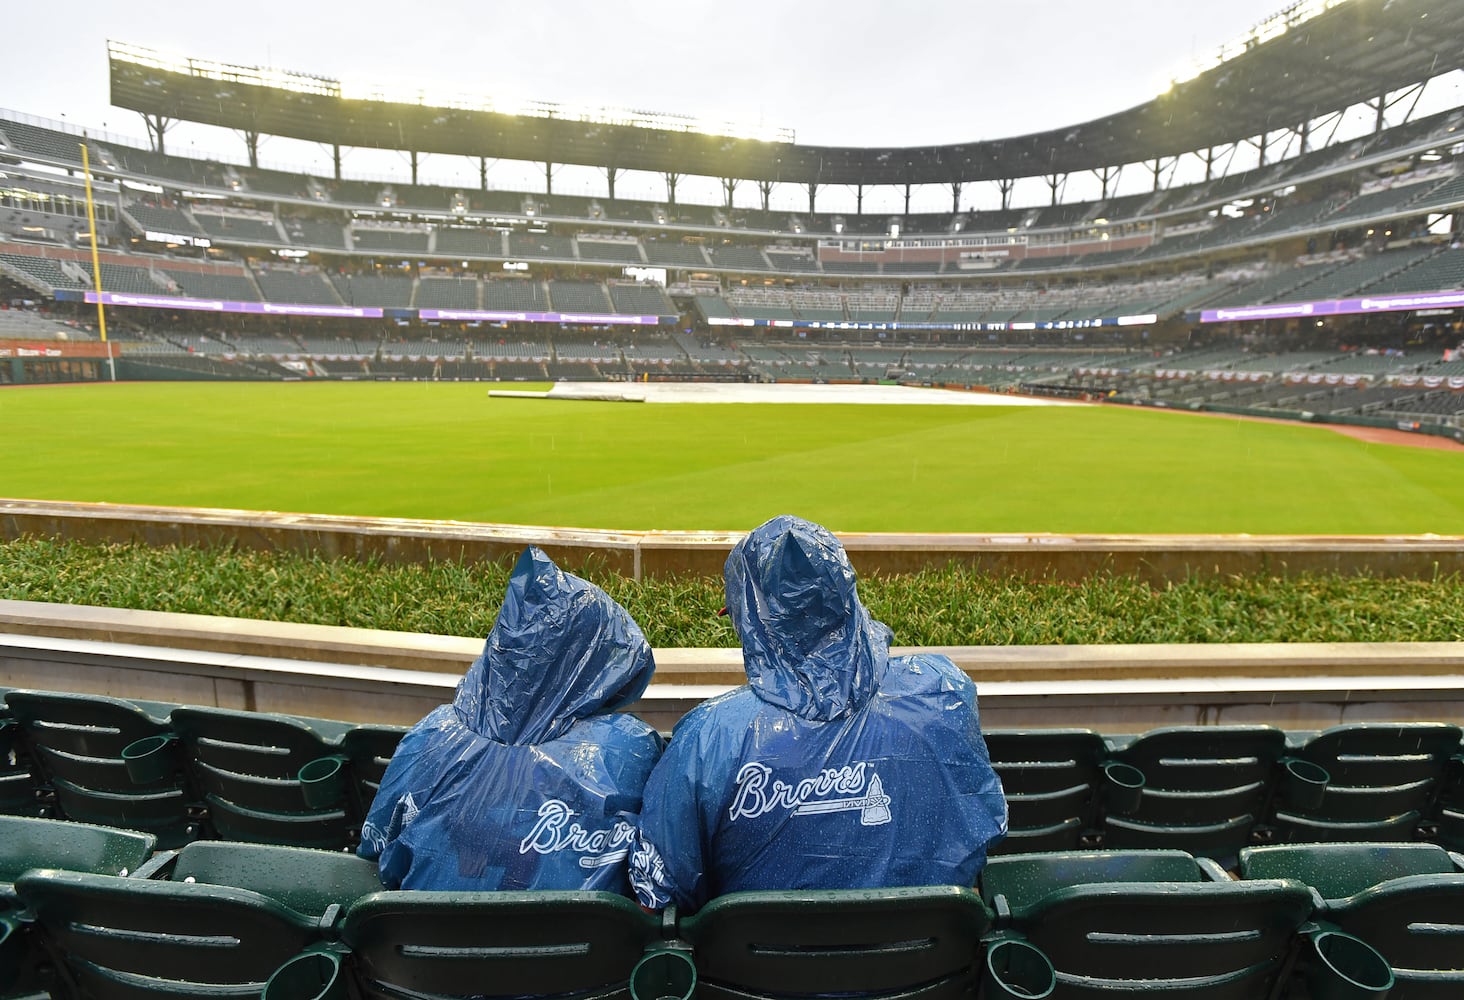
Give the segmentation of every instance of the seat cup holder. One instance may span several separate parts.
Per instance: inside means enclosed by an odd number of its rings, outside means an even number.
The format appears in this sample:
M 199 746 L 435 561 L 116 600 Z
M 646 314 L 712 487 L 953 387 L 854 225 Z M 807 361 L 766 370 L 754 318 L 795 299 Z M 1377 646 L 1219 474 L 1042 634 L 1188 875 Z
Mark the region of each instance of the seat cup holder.
M 696 968 L 691 953 L 683 948 L 662 947 L 649 951 L 637 962 L 630 979 L 630 995 L 633 1000 L 689 1000 L 694 994 L 697 982 Z
M 340 955 L 332 951 L 318 950 L 303 953 L 288 960 L 268 979 L 261 995 L 261 1000 L 344 1000 L 347 996 L 346 978 L 342 973 Z
M 152 785 L 166 780 L 178 769 L 174 749 L 177 743 L 177 735 L 169 733 L 164 733 L 141 738 L 125 746 L 120 754 L 130 780 L 136 785 Z
M 1321 808 L 1330 780 L 1330 774 L 1325 768 L 1309 761 L 1295 758 L 1282 759 L 1284 777 L 1283 796 L 1289 806 L 1304 811 L 1313 811 Z
M 1146 780 L 1145 776 L 1141 770 L 1129 764 L 1113 761 L 1104 765 L 1104 798 L 1107 811 L 1123 815 L 1132 814 L 1139 809 Z
M 1322 929 L 1308 935 L 1313 955 L 1305 976 L 1309 994 L 1315 1000 L 1383 1000 L 1394 986 L 1394 974 L 1386 959 L 1363 940 L 1341 931 Z
M 984 971 L 977 1000 L 998 1000 L 1015 997 L 1037 1000 L 1047 997 L 1055 990 L 1057 980 L 1054 967 L 1046 955 L 1034 945 L 1016 938 L 1006 938 L 992 941 L 986 949 Z
M 297 776 L 306 805 L 313 809 L 324 809 L 338 804 L 343 797 L 345 788 L 344 767 L 348 759 L 341 756 L 329 756 L 312 760 L 301 767 Z

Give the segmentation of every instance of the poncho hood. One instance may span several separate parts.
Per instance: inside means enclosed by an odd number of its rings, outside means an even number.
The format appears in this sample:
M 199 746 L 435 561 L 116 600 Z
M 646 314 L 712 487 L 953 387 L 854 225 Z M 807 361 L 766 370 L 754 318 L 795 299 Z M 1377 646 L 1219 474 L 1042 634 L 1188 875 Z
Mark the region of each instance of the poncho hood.
M 481 652 L 458 686 L 453 705 L 465 725 L 481 736 L 506 744 L 535 744 L 552 740 L 568 731 L 577 720 L 623 707 L 641 697 L 655 669 L 651 648 L 629 613 L 597 586 L 559 569 L 540 548 L 528 547 L 514 566 L 501 611 Z
M 841 544 L 827 528 L 786 514 L 762 524 L 734 547 L 724 566 L 727 611 L 741 639 L 745 668 L 751 688 L 761 699 L 788 709 L 804 719 L 837 719 L 862 706 L 871 696 L 888 661 L 891 631 L 873 619 L 858 598 L 854 571 Z

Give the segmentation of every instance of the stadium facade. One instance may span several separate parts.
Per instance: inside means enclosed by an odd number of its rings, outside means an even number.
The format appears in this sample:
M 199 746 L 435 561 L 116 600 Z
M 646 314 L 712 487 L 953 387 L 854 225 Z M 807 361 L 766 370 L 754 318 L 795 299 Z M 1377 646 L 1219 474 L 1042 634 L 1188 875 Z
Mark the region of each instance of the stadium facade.
M 1284 9 L 1240 44 L 1151 102 L 1077 127 L 993 141 L 907 148 L 801 146 L 784 134 L 745 138 L 658 116 L 566 115 L 544 105 L 509 114 L 488 104 L 360 97 L 327 78 L 169 57 L 129 44 L 110 45 L 112 103 L 141 113 L 152 139 L 146 147 L 14 113 L 0 113 L 0 277 L 6 298 L 44 302 L 47 316 L 12 310 L 0 326 L 0 381 L 103 379 L 113 349 L 123 378 L 693 378 L 903 381 L 1110 395 L 1161 402 L 1235 402 L 1456 423 L 1464 405 L 1464 360 L 1455 360 L 1464 287 L 1456 212 L 1464 204 L 1463 107 L 1415 117 L 1421 98 L 1457 82 L 1464 60 L 1464 9 L 1434 0 L 1308 2 Z M 167 153 L 167 129 L 181 119 L 242 133 L 249 166 Z M 332 147 L 336 171 L 327 177 L 258 167 L 258 143 L 277 134 Z M 863 213 L 864 192 L 935 184 L 950 189 L 949 212 Z M 391 184 L 342 177 L 341 150 L 355 146 L 401 150 L 412 176 Z M 421 155 L 472 157 L 482 167 L 478 189 L 416 183 Z M 489 190 L 489 159 L 540 163 L 543 191 Z M 552 179 L 562 163 L 600 168 L 607 184 L 604 197 L 555 193 Z M 98 192 L 100 283 L 93 274 L 82 184 L 83 143 Z M 667 197 L 654 201 L 615 198 L 616 179 L 630 170 L 661 175 Z M 679 203 L 678 179 L 715 176 L 726 196 L 721 205 Z M 85 329 L 98 296 L 108 306 L 115 344 L 103 351 Z M 855 213 L 818 212 L 818 193 L 836 185 L 856 191 Z M 771 193 L 790 184 L 807 193 L 808 212 L 771 211 Z M 1039 177 L 1050 191 L 1045 204 L 1013 205 L 1017 184 Z M 1099 198 L 1064 200 L 1075 174 L 1098 181 Z M 971 208 L 973 190 L 996 190 L 1000 208 Z M 1183 160 L 1204 167 L 1200 181 L 1173 183 Z M 738 204 L 738 186 L 755 185 L 762 208 Z M 1339 138 L 1361 112 L 1372 127 Z

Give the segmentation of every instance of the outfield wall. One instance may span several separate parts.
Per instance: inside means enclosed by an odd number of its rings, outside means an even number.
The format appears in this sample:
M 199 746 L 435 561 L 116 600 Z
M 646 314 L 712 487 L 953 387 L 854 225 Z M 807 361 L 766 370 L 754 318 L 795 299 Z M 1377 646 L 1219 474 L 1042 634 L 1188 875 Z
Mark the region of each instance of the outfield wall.
M 0 684 L 365 722 L 410 724 L 452 697 L 456 682 L 482 647 L 482 638 L 441 636 L 19 601 L 0 601 Z M 1082 727 L 1109 733 L 1136 732 L 1168 725 L 1266 723 L 1302 731 L 1353 721 L 1444 721 L 1464 724 L 1464 642 L 960 647 L 931 649 L 951 656 L 978 684 L 983 723 L 987 728 Z M 744 681 L 739 649 L 660 649 L 655 680 L 632 710 L 664 731 L 694 705 Z
M 426 520 L 0 499 L 0 539 L 11 540 L 27 535 L 92 542 L 134 543 L 316 553 L 335 558 L 374 558 L 387 563 L 424 563 L 434 561 L 496 561 L 516 557 L 527 544 L 542 545 L 558 563 L 573 570 L 591 564 L 635 579 L 695 575 L 717 577 L 740 533 L 666 531 L 632 532 Z M 1430 579 L 1440 574 L 1464 573 L 1464 536 L 1327 536 L 840 533 L 840 537 L 859 573 L 904 573 L 955 563 L 1000 576 L 1074 580 L 1102 573 L 1132 575 L 1153 582 L 1213 575 L 1286 575 L 1310 572 Z

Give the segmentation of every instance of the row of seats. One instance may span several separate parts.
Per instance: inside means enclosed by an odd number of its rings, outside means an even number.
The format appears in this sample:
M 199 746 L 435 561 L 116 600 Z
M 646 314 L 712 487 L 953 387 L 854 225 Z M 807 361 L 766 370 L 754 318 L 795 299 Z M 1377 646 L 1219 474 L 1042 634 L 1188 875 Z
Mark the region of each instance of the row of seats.
M 52 816 L 140 831 L 153 835 L 165 849 L 202 837 L 340 850 L 350 849 L 404 727 L 361 725 L 273 714 L 53 692 L 2 690 L 5 715 L 0 716 L 0 812 Z
M 1271 726 L 1201 726 L 1158 729 L 1135 737 L 1106 737 L 1091 730 L 988 730 L 984 737 L 1008 798 L 1011 831 L 998 852 L 1062 851 L 1086 847 L 1175 849 L 1227 861 L 1252 844 L 1278 842 L 1431 840 L 1464 850 L 1464 763 L 1459 726 L 1434 723 L 1369 723 L 1293 735 Z M 0 715 L 0 812 L 50 816 L 150 832 L 168 849 L 202 838 L 350 850 L 404 727 L 355 724 L 282 715 L 41 691 L 0 690 L 6 715 Z
M 67 998 L 260 997 L 271 1000 L 348 997 L 783 998 L 818 996 L 914 997 L 1149 997 L 1427 1000 L 1464 995 L 1464 858 L 1423 844 L 1340 844 L 1249 848 L 1240 855 L 1237 879 L 1214 863 L 1176 851 L 1113 851 L 1020 855 L 991 859 L 978 886 L 730 893 L 692 914 L 649 915 L 622 896 L 591 892 L 422 892 L 381 890 L 373 864 L 351 856 L 298 848 L 202 841 L 154 855 L 152 836 L 43 819 L 0 817 L 0 995 Z
M 1170 848 L 1227 860 L 1251 844 L 1271 842 L 1389 841 L 1436 838 L 1450 847 L 1464 848 L 1464 766 L 1461 762 L 1459 726 L 1431 723 L 1362 723 L 1338 726 L 1318 733 L 1288 733 L 1270 726 L 1207 726 L 1164 728 L 1131 738 L 1105 737 L 1090 730 L 987 731 L 986 740 L 1009 802 L 1011 833 L 999 850 L 1010 852 L 1058 851 L 1099 844 L 1113 848 Z

